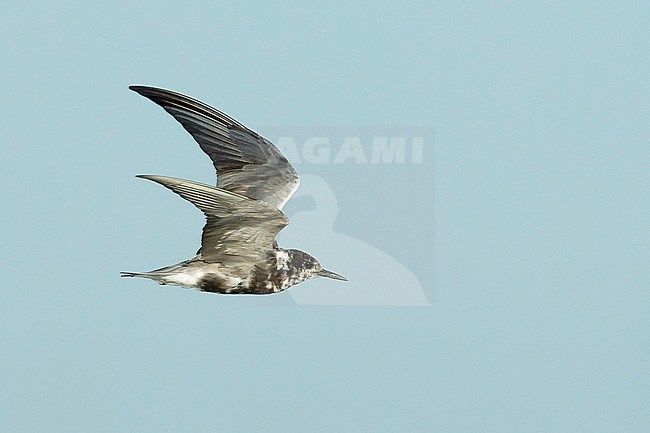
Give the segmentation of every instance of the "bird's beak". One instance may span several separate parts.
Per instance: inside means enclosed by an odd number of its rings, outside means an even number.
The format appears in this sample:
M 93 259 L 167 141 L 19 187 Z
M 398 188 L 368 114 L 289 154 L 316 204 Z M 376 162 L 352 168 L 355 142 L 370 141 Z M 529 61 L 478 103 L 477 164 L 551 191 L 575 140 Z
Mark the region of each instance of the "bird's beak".
M 338 280 L 347 281 L 348 281 L 348 279 L 341 275 L 328 270 L 323 269 L 317 273 L 318 276 L 325 277 Z

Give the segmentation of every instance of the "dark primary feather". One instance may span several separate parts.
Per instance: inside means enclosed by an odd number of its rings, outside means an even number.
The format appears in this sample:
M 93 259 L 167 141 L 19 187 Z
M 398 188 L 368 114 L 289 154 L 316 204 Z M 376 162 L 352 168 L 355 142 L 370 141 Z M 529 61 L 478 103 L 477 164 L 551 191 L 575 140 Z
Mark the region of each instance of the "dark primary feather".
M 222 263 L 231 268 L 240 270 L 244 276 L 249 274 L 255 265 L 263 263 L 273 256 L 273 245 L 276 234 L 289 223 L 288 218 L 276 208 L 268 204 L 229 191 L 192 181 L 161 176 L 141 175 L 137 177 L 154 181 L 168 188 L 192 203 L 204 213 L 207 220 L 202 237 L 202 259 L 210 263 Z
M 280 210 L 299 185 L 298 175 L 288 161 L 271 142 L 220 111 L 188 96 L 164 89 L 142 86 L 131 86 L 130 89 L 146 97 L 162 107 L 178 121 L 194 138 L 202 149 L 212 160 L 217 173 L 217 187 L 255 199 L 265 201 Z

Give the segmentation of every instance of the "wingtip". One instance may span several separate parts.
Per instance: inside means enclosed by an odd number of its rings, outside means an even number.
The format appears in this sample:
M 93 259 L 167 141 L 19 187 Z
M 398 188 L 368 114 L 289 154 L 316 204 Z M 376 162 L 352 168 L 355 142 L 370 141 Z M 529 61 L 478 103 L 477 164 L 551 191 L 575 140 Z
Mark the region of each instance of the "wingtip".
M 155 179 L 160 176 L 152 175 L 146 175 L 138 174 L 140 175 L 135 175 L 136 178 L 139 178 L 149 180 L 155 180 Z
M 158 183 L 161 183 L 161 179 L 165 177 L 164 176 L 150 175 L 137 175 L 134 177 L 141 179 L 143 179 L 151 181 Z
M 180 183 L 189 183 L 194 185 L 213 187 L 196 182 L 170 177 L 158 175 L 137 175 L 134 177 L 152 181 L 167 187 L 171 189 L 171 185 L 174 185 Z
M 147 96 L 147 94 L 150 94 L 157 91 L 163 91 L 164 89 L 159 88 L 155 87 L 140 85 L 129 85 L 129 90 L 133 91 L 143 96 Z

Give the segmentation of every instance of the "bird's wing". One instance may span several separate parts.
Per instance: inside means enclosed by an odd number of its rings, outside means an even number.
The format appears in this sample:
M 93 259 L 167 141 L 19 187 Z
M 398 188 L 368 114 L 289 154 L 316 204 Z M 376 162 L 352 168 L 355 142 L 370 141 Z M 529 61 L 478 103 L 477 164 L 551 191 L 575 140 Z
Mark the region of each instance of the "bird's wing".
M 289 223 L 288 218 L 276 208 L 264 202 L 256 200 L 222 189 L 192 181 L 161 176 L 141 175 L 137 177 L 154 181 L 170 189 L 192 203 L 204 213 L 207 219 L 202 236 L 202 257 L 207 262 L 213 263 L 218 262 L 246 273 L 250 272 L 255 265 L 267 260 L 272 253 L 274 240 L 279 231 Z
M 265 201 L 280 210 L 299 186 L 299 177 L 289 162 L 271 142 L 222 112 L 199 101 L 184 95 L 164 89 L 141 86 L 131 86 L 130 89 L 151 100 L 162 107 L 178 121 L 193 137 L 202 149 L 212 160 L 217 173 L 217 187 L 255 199 Z

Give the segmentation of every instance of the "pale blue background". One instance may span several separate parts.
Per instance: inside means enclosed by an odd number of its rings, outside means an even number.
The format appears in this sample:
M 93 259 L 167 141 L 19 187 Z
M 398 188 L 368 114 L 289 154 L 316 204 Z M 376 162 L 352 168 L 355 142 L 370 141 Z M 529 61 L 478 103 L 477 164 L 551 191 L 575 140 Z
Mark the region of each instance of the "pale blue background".
M 476 2 L 397 2 L 245 5 L 238 2 L 11 2 L 0 5 L 0 79 L 2 286 L 0 293 L 0 430 L 8 432 L 365 432 L 647 432 L 650 424 L 649 274 L 650 112 L 648 5 L 641 2 Z M 406 195 L 387 197 L 381 208 L 397 226 L 383 234 L 349 216 L 342 230 L 395 250 L 402 261 L 435 251 L 432 308 L 263 307 L 247 298 L 226 298 L 117 278 L 118 270 L 150 268 L 187 257 L 196 246 L 202 215 L 168 192 L 132 178 L 136 173 L 157 173 L 212 181 L 211 166 L 170 117 L 126 88 L 135 82 L 177 89 L 217 104 L 252 125 L 429 126 L 436 129 L 435 218 L 413 216 L 408 207 L 423 189 L 401 177 Z M 403 241 L 418 238 L 418 223 L 435 225 L 434 245 Z M 377 177 L 374 188 L 389 182 Z M 399 223 L 404 214 L 413 224 Z

